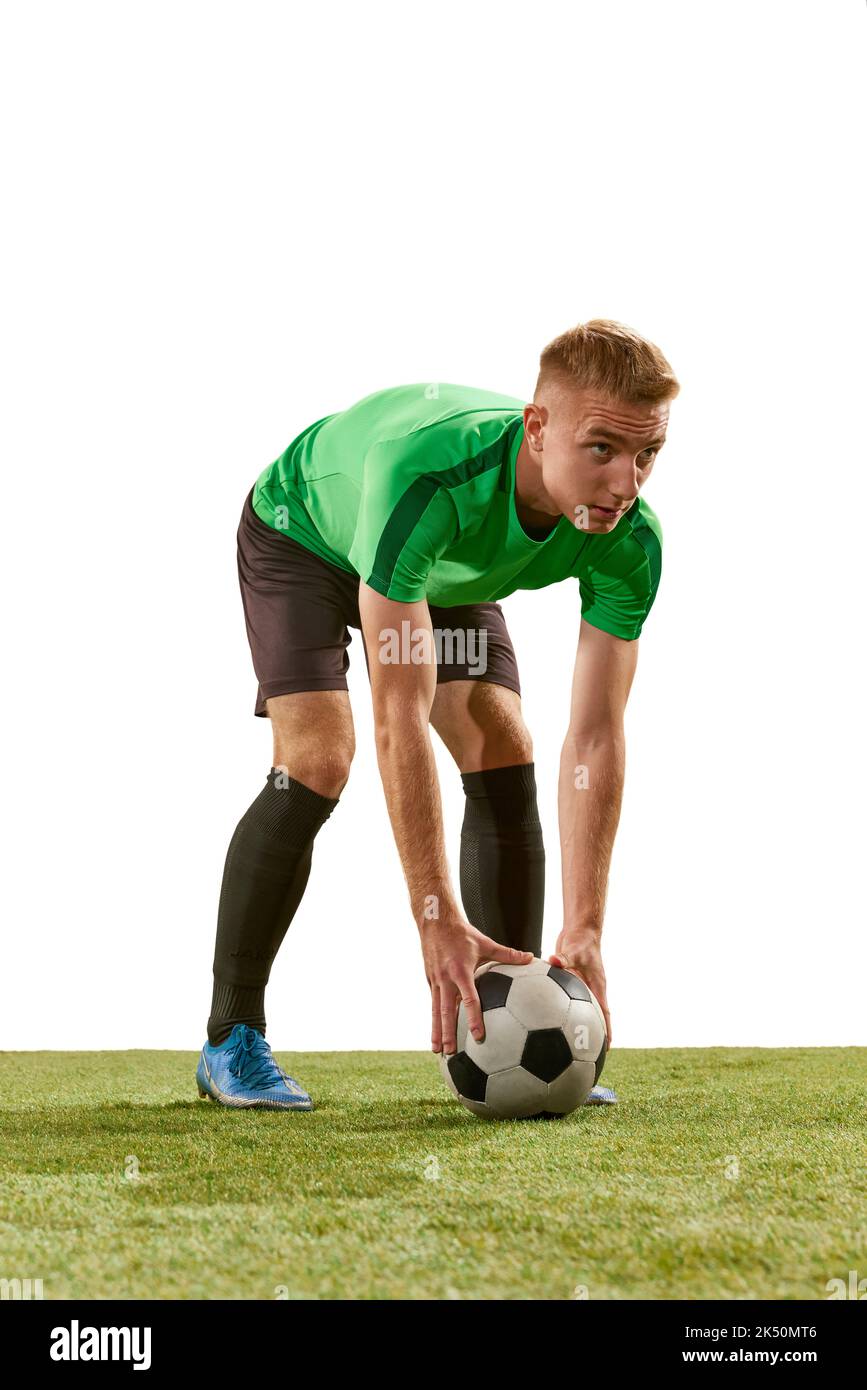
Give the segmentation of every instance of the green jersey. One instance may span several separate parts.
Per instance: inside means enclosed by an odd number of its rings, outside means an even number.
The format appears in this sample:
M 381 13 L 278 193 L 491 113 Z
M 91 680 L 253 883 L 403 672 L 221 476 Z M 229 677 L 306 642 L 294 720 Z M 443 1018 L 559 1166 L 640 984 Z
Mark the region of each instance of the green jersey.
M 661 572 L 661 526 L 645 500 L 639 497 L 608 534 L 589 534 L 564 515 L 544 538 L 531 536 L 518 519 L 515 501 L 515 461 L 523 439 L 523 401 L 459 384 L 419 383 L 374 392 L 342 411 L 324 417 L 305 429 L 257 479 L 251 504 L 260 519 L 340 568 L 357 575 L 382 595 L 405 602 L 423 600 L 444 607 L 500 600 L 518 589 L 538 589 L 571 577 L 578 578 L 582 615 L 589 624 L 626 639 L 637 639 L 655 597 Z

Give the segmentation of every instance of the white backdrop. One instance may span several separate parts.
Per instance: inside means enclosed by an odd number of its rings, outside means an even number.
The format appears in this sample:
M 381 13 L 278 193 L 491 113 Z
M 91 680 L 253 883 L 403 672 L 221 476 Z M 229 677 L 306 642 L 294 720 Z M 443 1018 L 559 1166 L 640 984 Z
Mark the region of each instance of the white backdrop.
M 4 932 L 0 1047 L 199 1047 L 205 1036 L 218 888 L 228 839 L 270 768 L 269 725 L 252 717 L 255 690 L 235 572 L 235 526 L 252 480 L 306 424 L 383 386 L 415 381 L 459 381 L 531 399 L 540 348 L 562 330 L 593 315 L 622 319 L 660 344 L 682 382 L 666 445 L 645 492 L 664 525 L 663 582 L 645 630 L 627 718 L 627 781 L 603 938 L 616 1046 L 865 1044 L 863 636 L 864 326 L 863 200 L 865 5 L 854 0 L 604 3 L 274 4 L 152 3 L 31 4 L 4 11 L 0 65 L 7 209 L 3 227 L 4 535 Z M 352 634 L 350 683 L 359 752 L 340 804 L 316 842 L 311 883 L 274 968 L 267 1004 L 271 1043 L 287 1049 L 427 1048 L 429 995 L 376 765 L 361 636 Z M 505 600 L 531 726 L 548 861 L 545 950 L 554 947 L 561 905 L 555 788 L 579 618 L 577 581 Z M 463 802 L 459 773 L 434 735 L 455 880 Z

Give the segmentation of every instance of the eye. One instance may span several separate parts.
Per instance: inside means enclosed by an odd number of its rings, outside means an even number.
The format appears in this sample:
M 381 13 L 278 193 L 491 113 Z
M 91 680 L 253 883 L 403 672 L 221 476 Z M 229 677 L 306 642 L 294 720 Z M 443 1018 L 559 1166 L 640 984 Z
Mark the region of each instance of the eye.
M 591 449 L 601 448 L 602 449 L 608 449 L 609 447 L 607 444 L 600 442 L 589 445 Z

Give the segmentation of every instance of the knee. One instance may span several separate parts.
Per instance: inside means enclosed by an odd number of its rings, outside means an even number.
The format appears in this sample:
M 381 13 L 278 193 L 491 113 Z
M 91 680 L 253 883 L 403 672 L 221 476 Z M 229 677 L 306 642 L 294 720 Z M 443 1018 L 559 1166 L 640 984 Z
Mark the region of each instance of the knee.
M 474 750 L 471 759 L 480 771 L 498 767 L 531 763 L 534 759 L 533 741 L 529 731 L 521 718 L 517 718 L 489 729 L 481 745 Z
M 288 775 L 320 794 L 331 798 L 339 796 L 347 781 L 355 749 L 354 725 L 346 693 L 327 691 L 295 694 L 271 699 L 266 703 L 273 734 L 273 766 L 286 769 Z
M 506 745 L 509 755 L 507 759 L 508 763 L 522 764 L 533 762 L 534 758 L 533 742 L 529 729 L 521 721 L 520 725 L 511 731 Z
M 465 681 L 438 687 L 433 708 L 431 722 L 445 742 L 461 771 L 475 771 L 510 765 L 532 762 L 534 757 L 532 737 L 523 717 L 519 695 L 510 689 L 491 682 L 482 682 L 470 689 Z
M 323 796 L 334 798 L 340 795 L 348 780 L 352 761 L 355 752 L 354 743 L 340 742 L 313 745 L 281 747 L 279 739 L 275 747 L 274 766 L 285 770 L 290 776 Z

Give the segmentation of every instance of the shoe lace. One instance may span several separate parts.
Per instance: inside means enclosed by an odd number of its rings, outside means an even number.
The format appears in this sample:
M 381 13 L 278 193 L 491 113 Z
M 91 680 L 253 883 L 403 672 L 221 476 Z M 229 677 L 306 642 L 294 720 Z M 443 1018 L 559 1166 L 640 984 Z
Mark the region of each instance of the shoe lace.
M 283 1074 L 276 1062 L 265 1037 L 257 1030 L 245 1025 L 232 1051 L 232 1055 L 229 1061 L 229 1068 L 242 1082 L 255 1086 L 267 1087 L 282 1083 Z

